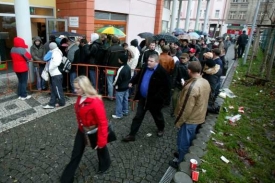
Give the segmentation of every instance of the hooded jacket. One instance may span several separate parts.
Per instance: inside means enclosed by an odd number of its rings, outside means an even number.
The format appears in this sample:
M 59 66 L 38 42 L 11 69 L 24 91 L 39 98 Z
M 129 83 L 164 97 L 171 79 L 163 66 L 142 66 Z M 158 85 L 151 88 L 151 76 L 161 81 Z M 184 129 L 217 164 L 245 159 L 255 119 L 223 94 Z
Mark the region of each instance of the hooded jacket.
M 39 61 L 43 61 L 43 58 L 45 54 L 45 49 L 42 43 L 42 42 L 41 38 L 37 36 L 37 38 L 36 36 L 33 40 L 33 44 L 30 49 L 31 55 L 34 61 Z M 36 41 L 40 41 L 40 42 L 39 46 L 36 46 L 35 43 Z M 34 62 L 34 66 L 38 66 L 38 64 L 39 63 L 35 62 Z M 44 66 L 45 63 L 43 63 Z M 43 64 L 39 64 L 40 65 L 41 65 Z
M 134 74 L 134 70 L 136 69 L 138 62 L 138 58 L 139 60 L 140 53 L 137 47 L 133 46 L 129 46 L 128 49 L 130 51 L 131 55 L 132 56 L 128 62 L 128 64 L 131 69 L 131 76 L 135 75 Z
M 31 54 L 25 49 L 28 48 L 28 47 L 23 39 L 19 37 L 15 37 L 13 41 L 14 41 L 14 46 L 11 50 L 11 56 L 13 64 L 13 68 L 14 72 L 19 73 L 23 72 L 27 72 L 28 70 L 28 61 L 30 61 L 32 57 L 31 58 Z
M 124 48 L 118 44 L 117 43 L 113 43 L 111 47 L 108 48 L 107 53 L 107 57 L 106 62 L 107 60 L 107 66 L 115 67 L 119 67 L 120 66 L 118 62 L 118 58 L 120 54 L 125 52 Z
M 61 63 L 62 59 L 62 55 L 63 57 L 61 50 L 57 47 L 56 47 L 52 49 L 52 57 L 49 64 L 49 72 L 51 76 L 61 75 L 61 73 L 59 69 L 58 68 L 58 67 Z

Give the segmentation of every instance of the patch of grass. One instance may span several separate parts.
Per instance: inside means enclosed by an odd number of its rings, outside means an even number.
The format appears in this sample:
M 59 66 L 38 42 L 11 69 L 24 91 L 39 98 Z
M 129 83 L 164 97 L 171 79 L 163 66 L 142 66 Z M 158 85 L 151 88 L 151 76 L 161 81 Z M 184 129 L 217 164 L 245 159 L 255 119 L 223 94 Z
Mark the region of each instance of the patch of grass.
M 239 64 L 234 75 L 230 90 L 238 97 L 231 99 L 227 97 L 221 107 L 227 107 L 228 113 L 223 110 L 220 113 L 214 130 L 216 134 L 213 134 L 211 138 L 214 138 L 218 141 L 225 144 L 222 146 L 217 145 L 210 139 L 207 146 L 207 153 L 203 158 L 204 161 L 199 168 L 205 169 L 207 173 L 200 173 L 199 182 L 216 183 L 220 183 L 224 182 L 229 183 L 252 183 L 256 182 L 267 183 L 275 182 L 275 94 L 274 69 L 273 71 L 272 80 L 264 86 L 259 86 L 253 85 L 254 79 L 248 78 L 244 78 L 248 68 L 248 64 L 245 65 Z M 233 124 L 236 126 L 232 126 L 224 117 L 238 114 L 238 108 L 243 105 L 245 113 L 241 115 L 241 119 Z M 251 68 L 251 72 L 256 75 L 259 71 L 263 57 L 263 53 L 259 53 L 256 61 L 254 61 Z M 231 162 L 227 164 L 220 159 L 221 155 L 225 157 Z M 229 106 L 234 106 L 234 109 L 229 109 Z

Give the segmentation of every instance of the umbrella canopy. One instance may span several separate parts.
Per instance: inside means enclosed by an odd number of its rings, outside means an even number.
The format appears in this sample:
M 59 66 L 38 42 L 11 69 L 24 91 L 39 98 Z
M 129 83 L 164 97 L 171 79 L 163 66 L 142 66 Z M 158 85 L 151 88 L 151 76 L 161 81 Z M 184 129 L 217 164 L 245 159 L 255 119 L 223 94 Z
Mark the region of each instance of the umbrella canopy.
M 53 35 L 54 35 L 58 37 L 58 36 L 63 35 L 68 37 L 81 36 L 83 36 L 81 34 L 70 32 L 64 31 L 66 32 L 54 32 L 50 34 Z
M 194 38 L 192 39 L 199 39 L 200 37 L 201 36 L 197 33 L 195 32 L 189 32 L 191 33 L 187 33 Z
M 182 40 L 180 39 L 184 40 L 182 39 L 191 40 L 198 39 L 198 38 L 192 35 L 188 34 L 183 34 L 185 35 L 180 35 L 179 34 L 178 39 Z
M 153 33 L 147 32 L 141 32 L 143 33 L 139 33 L 138 36 L 145 39 L 145 38 L 149 37 L 153 37 L 155 35 Z
M 178 35 L 182 35 L 187 33 L 182 29 L 178 28 L 177 28 L 171 33 L 175 33 L 173 34 L 176 35 L 177 36 Z
M 119 29 L 112 26 L 108 26 L 110 27 L 105 27 L 101 28 L 98 30 L 96 31 L 99 33 L 105 34 L 109 34 L 113 35 L 117 37 L 125 37 L 126 35 Z
M 161 33 L 163 34 L 158 34 L 153 36 L 153 37 L 155 40 L 166 39 L 164 40 L 168 43 L 171 43 L 178 42 L 178 38 L 170 34 L 166 33 Z

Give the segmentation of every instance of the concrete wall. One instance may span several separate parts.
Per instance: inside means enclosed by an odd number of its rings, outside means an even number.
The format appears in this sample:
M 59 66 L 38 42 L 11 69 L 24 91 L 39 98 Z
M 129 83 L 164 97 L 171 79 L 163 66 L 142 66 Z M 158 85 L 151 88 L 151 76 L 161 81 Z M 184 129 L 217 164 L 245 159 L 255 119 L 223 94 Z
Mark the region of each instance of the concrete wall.
M 126 42 L 129 42 L 128 43 L 133 39 L 137 39 L 142 40 L 136 35 L 142 32 L 150 32 L 154 33 L 154 29 L 156 12 L 156 6 L 157 0 L 145 0 L 141 1 L 137 0 L 103 0 L 105 1 L 100 0 L 96 0 L 95 3 L 95 11 L 104 11 L 118 13 L 126 14 L 128 15 L 127 26 L 127 37 Z

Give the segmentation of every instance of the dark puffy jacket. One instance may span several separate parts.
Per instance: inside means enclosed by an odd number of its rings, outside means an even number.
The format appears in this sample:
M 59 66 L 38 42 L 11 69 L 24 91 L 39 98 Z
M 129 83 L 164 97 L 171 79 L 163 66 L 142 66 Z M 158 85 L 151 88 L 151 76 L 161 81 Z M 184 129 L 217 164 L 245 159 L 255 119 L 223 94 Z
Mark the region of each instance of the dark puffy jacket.
M 142 64 L 148 65 L 147 64 L 147 62 L 150 55 L 155 54 L 159 55 L 159 53 L 158 52 L 154 50 L 148 50 L 150 49 L 146 50 L 145 50 L 142 56 L 141 60 Z
M 43 61 L 43 58 L 45 54 L 45 49 L 42 43 L 42 42 L 41 38 L 37 36 L 38 37 L 34 37 L 33 42 L 33 44 L 30 49 L 31 55 L 34 61 Z M 42 64 L 34 63 L 34 67 L 35 66 L 37 67 L 38 65 L 43 66 L 41 65 L 45 65 L 45 63 Z M 40 45 L 38 46 L 35 45 L 36 40 L 37 41 L 40 41 Z
M 117 76 L 116 75 L 114 84 L 116 91 L 124 91 L 128 89 L 128 87 L 131 77 L 131 69 L 128 65 L 127 62 L 126 64 L 120 67 L 118 71 Z
M 189 53 L 190 49 L 188 46 L 183 46 L 182 49 L 182 53 Z
M 246 45 L 248 41 L 248 35 L 244 34 L 242 34 L 238 37 L 237 44 L 240 45 Z
M 180 63 L 180 62 L 175 65 L 175 67 L 173 77 L 172 85 L 172 89 L 177 88 L 181 90 L 182 88 L 181 79 L 183 78 L 185 81 L 189 79 L 190 78 L 188 72 L 188 64 L 186 63 Z
M 102 44 L 102 42 L 98 39 L 96 40 L 89 46 L 88 53 L 89 56 L 88 63 L 93 65 L 97 65 L 97 61 L 96 59 L 99 48 Z
M 116 43 L 113 43 L 111 47 L 108 48 L 106 57 L 105 61 L 106 59 L 106 65 L 108 66 L 115 67 L 119 67 L 120 65 L 118 61 L 118 58 L 120 54 L 125 52 L 124 48 Z

